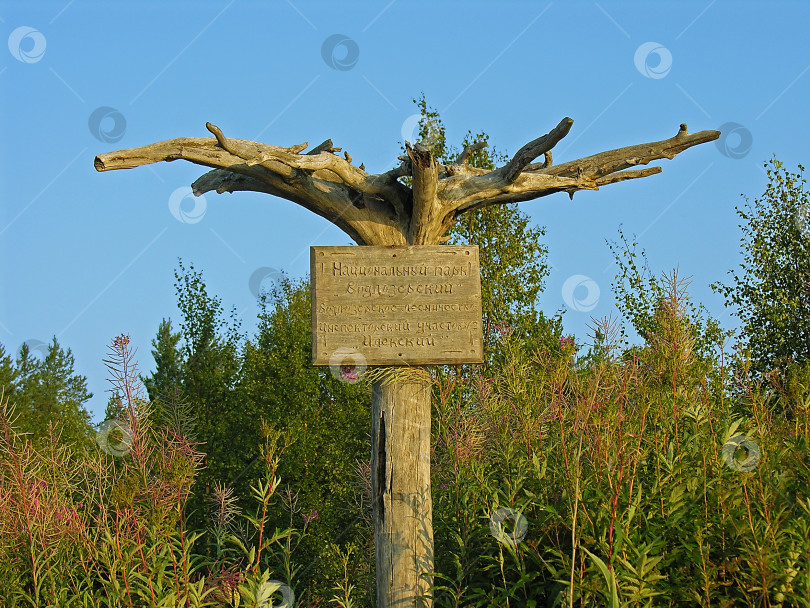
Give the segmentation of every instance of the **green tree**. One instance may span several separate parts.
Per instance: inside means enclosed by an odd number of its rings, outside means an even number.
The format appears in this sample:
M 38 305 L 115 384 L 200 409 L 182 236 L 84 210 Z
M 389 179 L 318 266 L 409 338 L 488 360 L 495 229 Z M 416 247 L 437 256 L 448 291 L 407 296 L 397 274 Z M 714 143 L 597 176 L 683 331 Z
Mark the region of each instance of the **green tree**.
M 18 425 L 21 433 L 30 433 L 33 440 L 45 440 L 48 436 L 48 426 L 52 425 L 63 441 L 79 451 L 93 441 L 93 428 L 90 421 L 90 415 L 84 405 L 93 395 L 87 391 L 86 378 L 74 371 L 74 358 L 70 350 L 61 349 L 55 337 L 42 361 L 33 356 L 25 343 L 13 365 L 0 345 L 0 380 L 11 385 L 11 399 L 19 416 Z
M 464 214 L 448 233 L 453 244 L 473 244 L 479 246 L 483 321 L 485 343 L 490 349 L 497 348 L 497 341 L 493 339 L 493 327 L 509 328 L 521 335 L 529 349 L 547 345 L 559 340 L 562 320 L 558 317 L 547 319 L 536 307 L 549 272 L 547 261 L 548 249 L 542 242 L 546 228 L 531 225 L 531 218 L 519 209 L 517 204 L 487 206 Z M 468 165 L 489 171 L 509 160 L 508 156 L 489 146 L 489 136 L 485 133 L 467 132 L 458 148 L 447 143 L 446 130 L 438 111 L 429 107 L 423 94 L 420 99 L 414 99 L 421 115 L 419 130 L 420 143 L 430 148 L 440 163 L 450 163 L 465 149 L 469 150 Z
M 258 332 L 254 340 L 248 340 L 244 352 L 244 373 L 238 389 L 256 416 L 270 420 L 291 441 L 280 460 L 279 471 L 285 488 L 296 494 L 295 502 L 279 503 L 270 524 L 283 529 L 290 525 L 301 527 L 309 520 L 307 533 L 295 551 L 295 561 L 302 566 L 299 583 L 305 588 L 320 588 L 324 594 L 330 589 L 330 582 L 341 574 L 334 560 L 327 558 L 328 552 L 334 544 L 362 546 L 370 539 L 370 532 L 357 525 L 372 507 L 369 503 L 360 504 L 359 479 L 354 469 L 370 458 L 370 388 L 367 383 L 342 381 L 338 370 L 314 367 L 312 363 L 311 300 L 308 280 L 293 281 L 283 278 L 263 300 Z M 368 553 L 356 552 L 352 567 L 368 570 Z
M 153 342 L 156 370 L 146 381 L 156 415 L 177 410 L 190 415 L 207 464 L 199 473 L 190 504 L 193 525 L 205 527 L 208 504 L 215 482 L 231 487 L 243 507 L 250 506 L 250 487 L 262 473 L 258 461 L 263 419 L 282 431 L 289 444 L 283 453 L 278 473 L 298 499 L 285 508 L 277 497 L 269 527 L 303 526 L 307 516 L 310 529 L 294 550 L 294 560 L 299 566 L 312 565 L 309 571 L 298 570 L 304 581 L 329 590 L 332 563 L 323 558 L 336 539 L 360 545 L 368 539 L 357 525 L 357 515 L 371 505 L 351 507 L 357 502 L 355 467 L 370 456 L 369 419 L 370 386 L 339 381 L 329 369 L 312 367 L 309 283 L 285 280 L 263 299 L 257 335 L 240 343 L 235 324 L 225 322 L 221 301 L 208 293 L 201 273 L 181 263 L 176 275 L 176 286 L 182 318 L 179 332 L 173 332 L 170 321 L 164 319 Z M 293 564 L 277 558 L 278 572 L 292 575 Z M 355 565 L 365 567 L 363 554 L 358 554 Z
M 810 360 L 810 242 L 810 201 L 803 176 L 804 166 L 798 165 L 799 173 L 792 173 L 784 168 L 782 163 L 774 158 L 765 164 L 768 183 L 762 196 L 751 202 L 745 197 L 746 205 L 736 208 L 738 216 L 743 220 L 741 246 L 743 260 L 739 269 L 730 271 L 731 281 L 728 285 L 720 283 L 711 286 L 725 297 L 726 305 L 734 308 L 734 313 L 741 321 L 741 338 L 749 353 L 752 373 L 759 377 L 781 366 L 805 366 Z
M 205 455 L 205 466 L 196 477 L 193 496 L 190 502 L 192 524 L 202 528 L 207 522 L 208 501 L 216 481 L 231 486 L 244 501 L 250 496 L 249 478 L 238 477 L 257 455 L 261 436 L 258 421 L 234 389 L 240 381 L 241 368 L 240 353 L 240 324 L 234 314 L 227 320 L 219 297 L 209 295 L 201 272 L 179 260 L 175 276 L 175 285 L 181 317 L 180 332 L 173 331 L 170 319 L 163 319 L 152 343 L 156 369 L 152 375 L 143 379 L 156 416 L 167 426 L 182 427 L 184 433 L 201 443 L 200 449 Z
M 4 389 L 6 397 L 14 393 L 16 382 L 19 373 L 15 366 L 13 358 L 7 354 L 2 344 L 0 344 L 0 388 Z
M 152 340 L 152 354 L 156 364 L 156 372 L 150 377 L 144 379 L 144 385 L 147 389 L 152 402 L 171 395 L 182 386 L 184 361 L 179 345 L 183 335 L 179 332 L 173 332 L 170 319 L 164 319 L 159 326 L 156 338 Z
M 635 331 L 647 344 L 666 331 L 661 322 L 663 309 L 670 303 L 673 290 L 678 293 L 683 306 L 682 317 L 684 326 L 688 328 L 689 339 L 694 342 L 697 358 L 705 362 L 715 361 L 719 358 L 720 348 L 731 335 L 729 331 L 722 329 L 702 304 L 693 301 L 686 295 L 689 279 L 678 279 L 678 270 L 674 270 L 671 277 L 664 275 L 658 276 L 650 270 L 645 251 L 641 249 L 638 254 L 638 243 L 634 240 L 630 243 L 620 227 L 618 242 L 607 242 L 618 266 L 618 272 L 611 286 L 616 298 L 616 305 L 624 319 L 628 321 Z M 606 335 L 612 332 L 596 329 L 596 349 L 629 344 L 623 329 L 616 331 L 614 336 Z M 631 348 L 626 353 L 627 357 L 639 353 L 637 348 Z

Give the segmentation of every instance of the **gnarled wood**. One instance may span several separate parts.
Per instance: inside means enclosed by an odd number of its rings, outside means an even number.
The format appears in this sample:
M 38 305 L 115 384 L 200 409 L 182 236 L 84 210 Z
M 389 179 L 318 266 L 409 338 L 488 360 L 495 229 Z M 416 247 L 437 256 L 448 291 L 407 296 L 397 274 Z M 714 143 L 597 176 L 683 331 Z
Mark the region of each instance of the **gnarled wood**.
M 579 190 L 594 190 L 605 185 L 652 175 L 662 169 L 625 170 L 663 158 L 670 159 L 687 148 L 717 139 L 720 131 L 704 131 L 689 135 L 685 125 L 670 139 L 616 149 L 553 166 L 551 150 L 571 129 L 573 121 L 565 117 L 553 130 L 522 147 L 505 166 L 489 171 L 467 165 L 470 154 L 486 145 L 482 141 L 468 146 L 451 165 L 438 164 L 429 149 L 409 145 L 401 165 L 383 174 L 373 175 L 354 165 L 348 152 L 341 158 L 334 153 L 342 150 L 327 140 L 305 154 L 306 144 L 282 147 L 226 137 L 217 126 L 205 124 L 215 138 L 180 138 L 97 156 L 94 164 L 98 171 L 131 168 L 157 162 L 182 159 L 215 169 L 195 182 L 195 194 L 214 190 L 218 192 L 253 191 L 265 192 L 297 203 L 334 223 L 359 244 L 378 245 L 434 244 L 442 242 L 447 231 L 461 214 L 488 205 L 526 201 L 558 192 L 574 193 Z M 398 180 L 403 177 L 413 177 L 413 188 L 408 188 Z M 541 155 L 545 155 L 544 162 L 531 163 Z
M 466 146 L 458 156 L 456 159 L 454 164 L 461 165 L 466 165 L 469 161 L 469 157 L 476 151 L 487 147 L 489 145 L 485 142 L 476 142 Z
M 500 169 L 496 170 L 498 174 L 502 175 L 505 180 L 510 183 L 514 182 L 519 175 L 535 158 L 549 151 L 564 137 L 568 134 L 573 123 L 572 119 L 566 117 L 549 133 L 534 140 L 523 146 L 505 166 Z
M 412 177 L 413 210 L 408 232 L 408 242 L 417 245 L 435 244 L 444 232 L 436 234 L 438 228 L 437 224 L 438 202 L 436 197 L 438 181 L 438 164 L 429 149 L 417 144 L 413 147 L 406 141 L 406 150 L 411 162 Z

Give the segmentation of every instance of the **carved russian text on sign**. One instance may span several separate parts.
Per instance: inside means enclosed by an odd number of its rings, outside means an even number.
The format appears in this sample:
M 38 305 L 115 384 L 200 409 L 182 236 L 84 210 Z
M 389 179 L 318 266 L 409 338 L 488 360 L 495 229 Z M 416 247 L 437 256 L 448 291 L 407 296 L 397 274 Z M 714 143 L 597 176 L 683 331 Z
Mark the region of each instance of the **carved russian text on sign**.
M 478 363 L 483 362 L 479 256 L 477 246 L 445 246 L 373 247 L 311 247 L 313 365 L 335 365 L 335 355 L 352 365 L 358 358 L 368 365 L 412 365 Z

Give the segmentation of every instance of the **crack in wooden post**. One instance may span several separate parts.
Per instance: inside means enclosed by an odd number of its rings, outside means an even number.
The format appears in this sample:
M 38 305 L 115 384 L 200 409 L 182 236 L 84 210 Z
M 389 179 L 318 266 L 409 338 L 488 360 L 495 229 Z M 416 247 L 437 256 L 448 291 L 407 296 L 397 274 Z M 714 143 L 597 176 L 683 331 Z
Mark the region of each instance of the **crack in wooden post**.
M 385 451 L 386 439 L 385 416 L 385 412 L 380 412 L 378 438 L 376 442 L 377 447 L 376 486 L 376 507 L 383 525 L 385 512 L 383 501 L 386 483 L 386 455 Z

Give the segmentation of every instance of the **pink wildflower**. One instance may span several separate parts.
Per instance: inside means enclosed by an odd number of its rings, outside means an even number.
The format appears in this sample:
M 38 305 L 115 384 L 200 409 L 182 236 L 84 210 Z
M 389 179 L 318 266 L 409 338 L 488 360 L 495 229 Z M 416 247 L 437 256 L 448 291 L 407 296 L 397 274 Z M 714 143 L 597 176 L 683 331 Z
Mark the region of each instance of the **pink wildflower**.
M 494 324 L 493 328 L 502 336 L 504 336 L 511 332 L 511 327 L 505 322 L 501 322 Z

